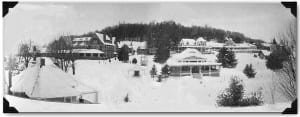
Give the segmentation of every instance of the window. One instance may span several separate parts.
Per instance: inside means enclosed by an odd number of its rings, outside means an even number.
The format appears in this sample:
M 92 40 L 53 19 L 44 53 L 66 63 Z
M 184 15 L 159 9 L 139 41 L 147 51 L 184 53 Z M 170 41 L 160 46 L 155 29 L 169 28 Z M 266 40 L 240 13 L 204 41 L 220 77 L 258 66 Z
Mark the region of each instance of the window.
M 99 55 L 96 53 L 94 53 L 93 56 L 96 57 Z
M 182 71 L 190 71 L 190 67 L 188 66 L 183 66 L 182 69 Z
M 79 56 L 84 56 L 84 53 L 79 53 Z
M 91 56 L 91 54 L 89 53 L 87 53 L 86 56 Z
M 217 70 L 217 69 L 216 65 L 212 65 L 214 66 L 211 66 L 211 70 Z

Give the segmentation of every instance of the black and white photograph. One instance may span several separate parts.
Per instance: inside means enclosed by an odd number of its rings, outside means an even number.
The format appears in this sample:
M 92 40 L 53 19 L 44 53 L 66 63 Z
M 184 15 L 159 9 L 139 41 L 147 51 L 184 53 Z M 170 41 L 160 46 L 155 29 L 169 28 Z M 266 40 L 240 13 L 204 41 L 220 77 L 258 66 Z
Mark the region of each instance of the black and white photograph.
M 1 45 L 3 49 L 3 67 L 2 74 L 4 106 L 4 113 L 25 112 L 177 112 L 203 112 L 207 113 L 226 112 L 237 112 L 298 113 L 291 107 L 297 107 L 297 31 L 297 2 L 216 2 L 178 1 L 166 2 L 160 1 L 150 2 L 127 2 L 67 1 L 63 2 L 51 1 L 44 2 L 30 1 L 8 2 L 3 2 L 3 41 Z

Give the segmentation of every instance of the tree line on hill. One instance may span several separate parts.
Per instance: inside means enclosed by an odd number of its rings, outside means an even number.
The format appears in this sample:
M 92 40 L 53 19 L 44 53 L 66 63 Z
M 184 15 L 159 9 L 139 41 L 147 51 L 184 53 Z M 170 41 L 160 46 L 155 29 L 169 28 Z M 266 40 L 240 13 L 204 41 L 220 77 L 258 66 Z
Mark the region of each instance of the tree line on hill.
M 177 23 L 174 21 L 163 21 L 161 22 L 151 22 L 147 24 L 148 23 L 119 23 L 118 25 L 110 26 L 107 27 L 101 30 L 95 32 L 100 32 L 106 34 L 110 36 L 116 37 L 116 41 L 122 41 L 127 39 L 127 37 L 139 37 L 141 42 L 142 41 L 147 41 L 149 47 L 155 47 L 159 46 L 158 43 L 166 42 L 169 48 L 170 47 L 174 47 L 174 45 L 177 45 L 182 38 L 193 38 L 195 39 L 199 37 L 202 37 L 208 41 L 212 40 L 212 39 L 217 41 L 218 42 L 226 42 L 225 37 L 229 37 L 233 39 L 234 42 L 238 43 L 247 42 L 251 43 L 255 43 L 259 44 L 264 42 L 263 41 L 258 39 L 254 39 L 247 37 L 243 34 L 238 32 L 229 31 L 221 29 L 214 28 L 206 25 L 204 26 L 184 26 L 179 23 Z
M 191 38 L 195 39 L 199 37 L 202 37 L 208 41 L 212 40 L 223 43 L 226 41 L 226 37 L 232 38 L 235 43 L 240 43 L 245 42 L 252 43 L 258 46 L 258 48 L 263 48 L 262 44 L 264 41 L 258 39 L 254 39 L 247 37 L 243 34 L 238 32 L 234 32 L 221 29 L 214 28 L 209 26 L 185 26 L 180 24 L 173 21 L 164 21 L 160 22 L 140 23 L 120 23 L 117 25 L 107 27 L 101 30 L 95 31 L 101 33 L 106 34 L 111 37 L 116 37 L 116 42 L 127 40 L 139 38 L 139 41 L 147 41 L 147 48 L 157 48 L 157 52 L 155 58 L 155 62 L 164 63 L 169 56 L 169 50 L 173 50 L 179 43 L 182 38 Z M 84 36 L 88 36 L 92 34 L 90 31 L 89 33 L 83 34 Z

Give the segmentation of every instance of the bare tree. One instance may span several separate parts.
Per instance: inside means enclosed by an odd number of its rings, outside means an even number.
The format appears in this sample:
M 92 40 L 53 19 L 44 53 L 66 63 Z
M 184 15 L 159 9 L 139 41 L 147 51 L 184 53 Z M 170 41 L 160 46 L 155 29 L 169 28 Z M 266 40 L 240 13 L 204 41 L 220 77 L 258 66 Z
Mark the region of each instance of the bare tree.
M 279 85 L 279 89 L 280 89 L 282 93 L 284 93 L 287 98 L 291 100 L 292 100 L 296 99 L 297 95 L 296 76 L 296 64 L 297 66 L 296 59 L 296 55 L 297 33 L 296 20 L 292 21 L 285 32 L 279 33 L 278 39 L 280 40 L 281 49 L 286 53 L 287 53 L 286 60 L 281 64 L 283 64 L 283 68 L 277 71 L 277 72 L 280 76 L 278 80 Z
M 75 66 L 74 61 L 75 63 L 75 58 L 73 54 L 73 48 L 72 43 L 71 36 L 67 35 L 62 35 L 64 36 L 59 36 L 58 39 L 56 39 L 49 44 L 47 48 L 48 52 L 54 55 L 55 61 L 60 67 L 60 68 L 66 72 L 67 72 L 70 65 L 72 65 L 73 74 L 75 74 Z
M 25 61 L 25 65 L 27 69 L 30 60 L 32 59 L 33 55 L 31 52 L 32 41 L 31 40 L 27 43 L 21 43 L 19 46 L 18 56 Z
M 12 86 L 12 74 L 13 70 L 15 70 L 17 66 L 17 62 L 16 58 L 11 55 L 10 55 L 8 59 L 7 68 L 8 66 L 8 94 L 12 94 L 11 90 L 10 89 Z

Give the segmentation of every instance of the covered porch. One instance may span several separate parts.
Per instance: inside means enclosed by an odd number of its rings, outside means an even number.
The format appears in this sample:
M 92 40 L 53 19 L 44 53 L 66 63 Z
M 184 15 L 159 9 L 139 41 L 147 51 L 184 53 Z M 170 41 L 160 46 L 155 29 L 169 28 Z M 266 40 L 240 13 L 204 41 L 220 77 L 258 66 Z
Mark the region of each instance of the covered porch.
M 182 66 L 170 66 L 170 71 L 171 71 L 170 75 L 173 76 L 193 76 L 195 78 L 201 78 L 203 76 L 218 76 L 220 75 L 220 71 L 221 67 L 220 65 L 188 65 L 184 66 L 184 65 Z

